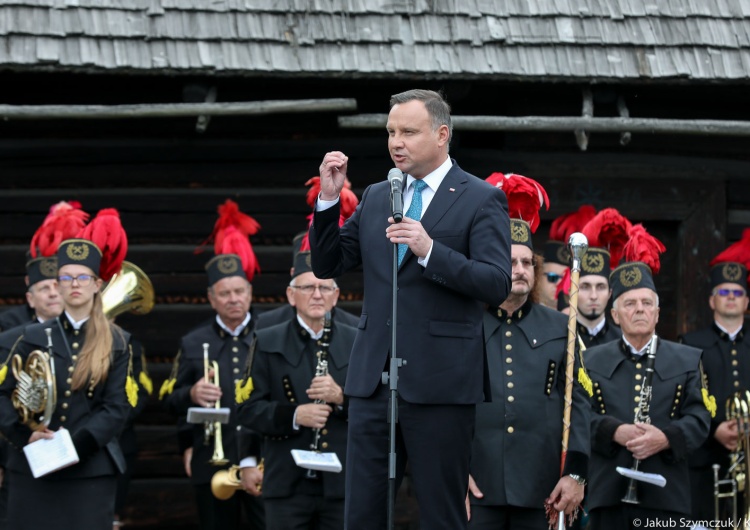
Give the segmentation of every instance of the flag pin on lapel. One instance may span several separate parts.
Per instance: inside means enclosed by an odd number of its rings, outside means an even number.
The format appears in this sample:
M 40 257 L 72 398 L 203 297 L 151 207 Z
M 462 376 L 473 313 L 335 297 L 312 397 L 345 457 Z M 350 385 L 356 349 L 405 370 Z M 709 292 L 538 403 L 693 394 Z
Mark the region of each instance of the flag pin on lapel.
M 451 188 L 453 187 L 449 188 L 450 193 L 451 192 L 455 192 L 455 188 Z

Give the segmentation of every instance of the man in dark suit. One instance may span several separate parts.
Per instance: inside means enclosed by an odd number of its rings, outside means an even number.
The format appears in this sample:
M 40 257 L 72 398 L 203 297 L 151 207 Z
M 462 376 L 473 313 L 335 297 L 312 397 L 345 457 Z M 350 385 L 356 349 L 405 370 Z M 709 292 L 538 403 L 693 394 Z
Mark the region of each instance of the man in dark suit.
M 680 527 L 679 521 L 690 513 L 690 491 L 687 456 L 704 442 L 708 434 L 710 422 L 709 401 L 703 398 L 699 365 L 701 350 L 659 339 L 656 343 L 650 394 L 644 386 L 648 379 L 648 354 L 659 315 L 659 301 L 649 266 L 640 262 L 626 262 L 615 269 L 610 276 L 614 299 L 612 313 L 615 322 L 621 326 L 623 333 L 622 339 L 588 349 L 585 363 L 593 383 L 591 438 L 590 481 L 587 504 L 592 530 L 628 530 L 637 526 L 636 520 L 668 527 Z M 666 478 L 666 486 L 662 488 L 645 482 L 636 482 L 638 505 L 621 501 L 629 488 L 629 480 L 616 471 L 616 467 L 633 468 L 635 458 L 639 460 L 639 471 L 660 474 Z M 650 422 L 636 421 L 636 412 L 644 406 Z M 641 404 L 641 399 L 648 399 L 648 403 Z
M 475 404 L 484 400 L 485 365 L 482 326 L 484 303 L 498 307 L 507 296 L 510 286 L 510 239 L 506 200 L 502 191 L 460 169 L 447 153 L 451 134 L 450 108 L 439 93 L 414 90 L 393 96 L 387 125 L 389 153 L 397 168 L 406 174 L 404 194 L 405 217 L 401 223 L 393 223 L 389 184 L 383 181 L 367 188 L 354 215 L 339 229 L 339 197 L 348 169 L 348 158 L 341 152 L 327 152 L 320 167 L 321 190 L 310 235 L 313 271 L 318 278 L 332 278 L 362 264 L 365 295 L 345 388 L 350 399 L 346 487 L 346 528 L 360 530 L 385 528 L 388 478 L 388 387 L 381 384 L 381 376 L 389 363 L 392 324 L 397 326 L 397 356 L 407 362 L 399 371 L 398 387 L 397 476 L 400 482 L 408 458 L 418 501 L 422 528 L 454 530 L 467 527 L 464 500 L 468 485 L 469 461 L 475 418 Z M 391 323 L 393 244 L 403 244 L 398 275 L 398 322 Z
M 709 303 L 713 313 L 713 324 L 709 327 L 686 334 L 682 339 L 683 343 L 703 350 L 702 362 L 707 386 L 717 403 L 716 415 L 711 420 L 710 435 L 704 444 L 689 457 L 690 467 L 692 513 L 693 518 L 707 520 L 717 519 L 714 503 L 714 479 L 712 465 L 720 465 L 719 478 L 725 479 L 730 463 L 730 452 L 737 451 L 740 440 L 737 418 L 727 417 L 726 402 L 737 393 L 742 401 L 747 401 L 745 392 L 750 389 L 750 341 L 746 337 L 748 330 L 744 320 L 750 298 L 747 293 L 747 269 L 743 263 L 724 261 L 713 266 L 710 272 L 711 291 Z M 746 514 L 744 494 L 741 489 L 737 496 L 737 514 Z M 729 514 L 730 502 L 725 506 L 720 506 L 720 515 Z M 750 449 L 741 447 L 745 452 Z
M 240 423 L 263 436 L 262 451 L 264 461 L 263 494 L 267 530 L 302 528 L 322 530 L 341 530 L 344 525 L 344 477 L 342 473 L 317 471 L 313 473 L 296 465 L 290 454 L 291 449 L 309 451 L 314 445 L 317 450 L 336 453 L 341 461 L 345 462 L 348 403 L 343 393 L 350 353 L 356 330 L 330 318 L 330 312 L 337 300 L 339 292 L 335 281 L 317 279 L 304 262 L 310 252 L 300 252 L 295 263 L 295 274 L 287 290 L 289 303 L 296 315 L 286 322 L 256 331 L 257 341 L 251 371 L 254 389 L 248 401 L 240 405 L 238 411 Z
M 578 333 L 586 348 L 606 343 L 620 338 L 622 334 L 619 328 L 608 321 L 606 317 L 606 311 L 612 292 L 609 284 L 610 264 L 610 253 L 604 248 L 590 247 L 584 255 L 581 261 L 581 268 L 579 280 L 578 307 L 577 317 Z

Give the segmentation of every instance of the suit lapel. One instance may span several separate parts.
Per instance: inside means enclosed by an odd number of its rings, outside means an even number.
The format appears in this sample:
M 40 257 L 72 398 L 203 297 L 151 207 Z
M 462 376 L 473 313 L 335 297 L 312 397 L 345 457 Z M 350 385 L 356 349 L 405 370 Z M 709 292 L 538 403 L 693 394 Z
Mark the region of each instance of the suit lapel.
M 446 175 L 436 191 L 426 211 L 421 220 L 422 225 L 428 234 L 453 205 L 461 194 L 465 191 L 468 178 L 453 160 L 453 166 Z M 399 269 L 413 256 L 411 249 L 407 249 L 406 253 Z

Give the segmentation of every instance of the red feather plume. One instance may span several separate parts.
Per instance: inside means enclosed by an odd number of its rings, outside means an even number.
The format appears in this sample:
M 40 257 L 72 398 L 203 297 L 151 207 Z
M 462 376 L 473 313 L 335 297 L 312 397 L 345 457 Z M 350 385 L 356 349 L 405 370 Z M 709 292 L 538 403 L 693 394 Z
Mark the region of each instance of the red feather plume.
M 255 274 L 260 272 L 260 267 L 249 240 L 247 236 L 240 229 L 230 225 L 221 231 L 221 238 L 217 237 L 215 241 L 214 248 L 216 255 L 223 254 L 234 254 L 239 256 L 248 281 L 252 282 Z
M 562 292 L 565 296 L 569 296 L 570 292 L 571 282 L 571 273 L 570 268 L 566 268 L 561 281 L 557 284 L 556 289 L 555 298 L 557 299 Z
M 549 200 L 545 189 L 537 182 L 531 178 L 516 174 L 493 173 L 485 180 L 491 184 L 503 190 L 507 197 L 509 214 L 510 218 L 525 220 L 529 224 L 532 234 L 538 228 L 540 221 L 539 211 L 543 205 L 549 210 Z
M 76 237 L 85 226 L 89 218 L 89 214 L 83 211 L 79 202 L 75 201 L 66 202 L 62 201 L 51 207 L 49 212 L 42 224 L 33 235 L 30 246 L 31 256 L 35 258 L 41 256 L 48 257 L 54 255 L 63 240 Z
M 359 203 L 359 201 L 355 193 L 351 191 L 351 184 L 347 177 L 344 182 L 344 186 L 341 191 L 339 199 L 340 205 L 340 212 L 339 227 L 343 226 L 345 222 L 354 212 Z M 320 192 L 320 176 L 315 176 L 308 180 L 305 185 L 310 187 L 307 193 L 306 198 L 307 204 L 314 209 Z M 300 251 L 309 251 L 310 249 L 308 234 L 306 234 L 301 242 Z M 313 216 L 312 214 L 307 217 L 308 221 L 308 230 L 312 224 Z
M 740 240 L 732 244 L 714 258 L 709 264 L 713 266 L 719 263 L 730 262 L 735 262 L 743 264 L 746 268 L 750 269 L 750 228 L 744 229 Z
M 91 241 L 99 247 L 102 252 L 102 258 L 100 266 L 99 275 L 104 281 L 109 281 L 114 275 L 120 271 L 128 249 L 127 235 L 123 229 L 118 211 L 113 208 L 107 208 L 99 211 L 96 216 L 77 236 Z
M 596 247 L 608 249 L 610 253 L 610 264 L 613 269 L 619 264 L 623 254 L 623 249 L 629 238 L 629 232 L 632 226 L 631 222 L 614 208 L 605 208 L 599 212 L 585 225 L 581 231 L 587 238 L 589 247 Z
M 629 239 L 623 249 L 624 258 L 628 261 L 639 261 L 648 265 L 654 275 L 658 274 L 660 270 L 660 254 L 665 252 L 666 248 L 662 242 L 647 232 L 644 226 L 640 223 L 632 226 L 628 233 Z
M 227 199 L 224 203 L 217 208 L 219 217 L 216 222 L 212 232 L 203 244 L 208 244 L 213 239 L 216 246 L 222 247 L 227 227 L 233 227 L 241 233 L 248 237 L 256 234 L 262 226 L 252 217 L 240 211 L 237 203 L 231 199 Z
M 549 235 L 550 240 L 567 242 L 572 234 L 581 231 L 586 224 L 596 215 L 596 209 L 591 205 L 582 205 L 577 211 L 561 215 L 552 222 Z

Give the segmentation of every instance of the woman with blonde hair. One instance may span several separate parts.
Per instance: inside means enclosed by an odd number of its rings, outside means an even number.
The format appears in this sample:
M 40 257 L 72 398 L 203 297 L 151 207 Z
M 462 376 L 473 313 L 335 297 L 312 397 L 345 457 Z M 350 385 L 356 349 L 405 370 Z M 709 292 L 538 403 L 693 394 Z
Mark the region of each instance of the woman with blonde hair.
M 117 440 L 130 408 L 126 394 L 129 361 L 128 346 L 130 336 L 108 321 L 103 311 L 101 292 L 104 281 L 99 271 L 105 268 L 100 247 L 87 239 L 68 239 L 58 247 L 58 282 L 65 312 L 58 318 L 26 327 L 12 354 L 18 354 L 24 362 L 33 350 L 50 351 L 56 382 L 57 404 L 48 426 L 34 430 L 22 422 L 12 404 L 12 394 L 17 382 L 10 370 L 0 389 L 0 429 L 10 443 L 7 469 L 10 475 L 8 510 L 8 527 L 17 530 L 45 528 L 108 530 L 112 528 L 117 473 L 124 472 L 125 462 Z M 34 479 L 22 447 L 42 439 L 51 439 L 61 429 L 68 430 L 80 462 Z M 48 348 L 47 329 L 51 330 L 52 347 Z

